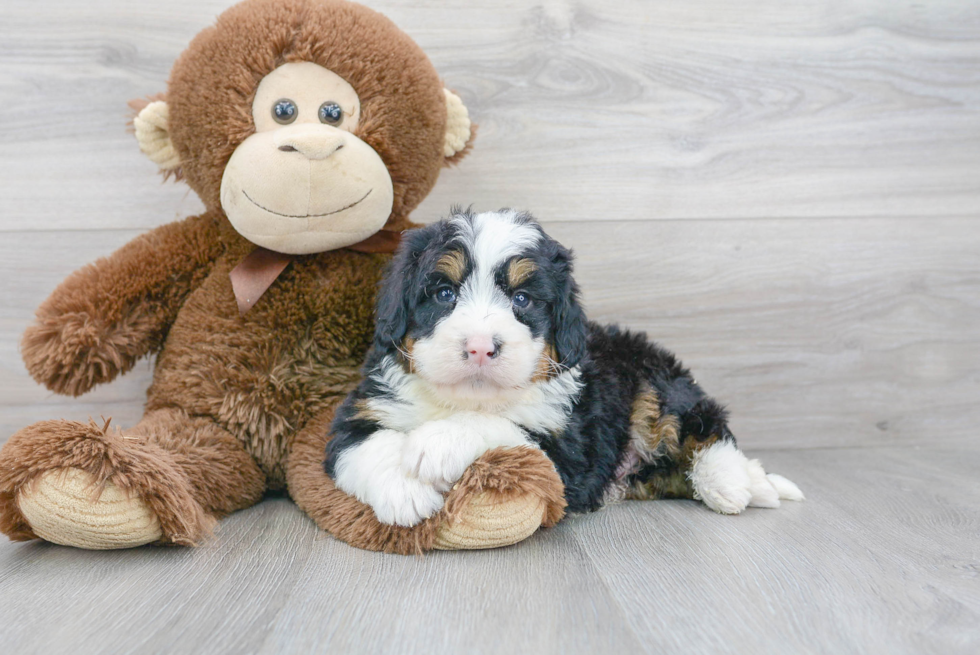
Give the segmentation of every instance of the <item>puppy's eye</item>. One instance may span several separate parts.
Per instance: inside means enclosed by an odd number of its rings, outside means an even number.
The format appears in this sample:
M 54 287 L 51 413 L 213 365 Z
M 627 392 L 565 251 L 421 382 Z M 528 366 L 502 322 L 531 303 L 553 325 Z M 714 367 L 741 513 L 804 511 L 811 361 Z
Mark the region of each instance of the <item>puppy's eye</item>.
M 341 123 L 343 119 L 343 111 L 339 104 L 333 101 L 329 101 L 322 104 L 319 109 L 318 115 L 321 122 L 330 125 L 337 125 Z
M 272 116 L 276 122 L 285 125 L 293 122 L 298 117 L 298 108 L 292 100 L 285 98 L 277 101 L 272 108 Z
M 442 287 L 436 291 L 436 298 L 438 302 L 445 303 L 454 303 L 456 300 L 456 294 L 452 288 L 448 287 Z
M 512 302 L 514 307 L 522 309 L 527 307 L 531 304 L 531 299 L 529 295 L 524 292 L 516 292 L 512 298 Z

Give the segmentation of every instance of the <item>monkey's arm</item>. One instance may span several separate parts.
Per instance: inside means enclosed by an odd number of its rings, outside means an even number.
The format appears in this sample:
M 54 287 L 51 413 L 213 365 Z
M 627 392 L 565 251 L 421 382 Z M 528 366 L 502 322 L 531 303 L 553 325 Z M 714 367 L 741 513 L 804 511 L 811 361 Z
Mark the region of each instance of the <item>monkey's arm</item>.
M 69 276 L 37 310 L 35 322 L 26 330 L 21 345 L 22 355 L 29 372 L 35 380 L 57 393 L 78 396 L 132 368 L 140 358 L 161 348 L 169 328 L 188 294 L 205 279 L 222 249 L 216 217 L 206 214 L 162 226 L 136 238 L 111 255 L 86 266 Z

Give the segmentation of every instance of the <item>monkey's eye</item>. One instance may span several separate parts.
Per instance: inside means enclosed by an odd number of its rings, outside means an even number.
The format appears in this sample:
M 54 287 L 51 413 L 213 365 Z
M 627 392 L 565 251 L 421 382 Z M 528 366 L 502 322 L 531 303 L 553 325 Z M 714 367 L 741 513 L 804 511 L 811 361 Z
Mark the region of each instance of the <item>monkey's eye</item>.
M 523 292 L 518 292 L 513 295 L 512 299 L 512 303 L 516 308 L 523 309 L 529 306 L 531 302 L 531 298 L 527 293 Z
M 441 303 L 454 303 L 457 299 L 455 291 L 449 287 L 440 287 L 436 293 L 436 300 Z
M 338 125 L 343 119 L 343 111 L 339 104 L 333 101 L 329 101 L 322 104 L 319 109 L 319 120 L 323 123 L 330 125 Z
M 298 108 L 294 101 L 285 98 L 279 100 L 273 105 L 272 112 L 272 116 L 276 122 L 284 125 L 291 123 L 297 118 L 298 112 Z

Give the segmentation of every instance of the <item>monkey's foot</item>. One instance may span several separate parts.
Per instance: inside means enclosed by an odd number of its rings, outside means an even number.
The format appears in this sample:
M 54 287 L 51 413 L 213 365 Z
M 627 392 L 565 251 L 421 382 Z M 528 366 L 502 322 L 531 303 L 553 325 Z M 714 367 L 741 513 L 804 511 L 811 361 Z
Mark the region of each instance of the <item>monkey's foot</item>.
M 194 498 L 192 485 L 171 454 L 152 443 L 139 433 L 110 430 L 108 425 L 59 420 L 36 423 L 17 432 L 0 448 L 0 531 L 16 541 L 41 538 L 55 543 L 89 549 L 129 548 L 149 543 L 193 545 L 208 534 L 215 521 Z
M 547 519 L 548 503 L 537 495 L 518 496 L 513 498 L 499 498 L 496 494 L 485 492 L 472 497 L 455 519 L 441 524 L 436 532 L 433 548 L 441 550 L 476 549 L 496 548 L 517 543 L 531 536 Z
M 96 480 L 91 474 L 76 468 L 63 468 L 45 472 L 17 494 L 17 506 L 37 536 L 53 543 L 93 550 L 103 550 L 136 547 L 161 540 L 163 533 L 158 518 L 140 498 L 119 488 L 108 480 L 100 490 Z

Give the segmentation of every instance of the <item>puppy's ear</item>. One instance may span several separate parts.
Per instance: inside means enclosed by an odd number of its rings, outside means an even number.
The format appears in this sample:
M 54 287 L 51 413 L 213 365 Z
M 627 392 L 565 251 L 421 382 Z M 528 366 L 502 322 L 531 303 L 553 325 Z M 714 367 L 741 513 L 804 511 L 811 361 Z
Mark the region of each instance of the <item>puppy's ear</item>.
M 552 307 L 552 323 L 554 331 L 554 346 L 557 352 L 559 366 L 565 368 L 571 368 L 577 365 L 586 354 L 587 327 L 585 315 L 580 303 L 579 289 L 572 275 L 572 253 L 567 249 L 556 242 L 552 261 L 556 275 L 556 297 Z
M 410 314 L 410 279 L 415 277 L 413 272 L 415 257 L 412 248 L 412 230 L 404 234 L 402 242 L 389 266 L 380 288 L 375 313 L 376 322 L 375 333 L 375 345 L 382 350 L 398 346 L 406 336 Z

